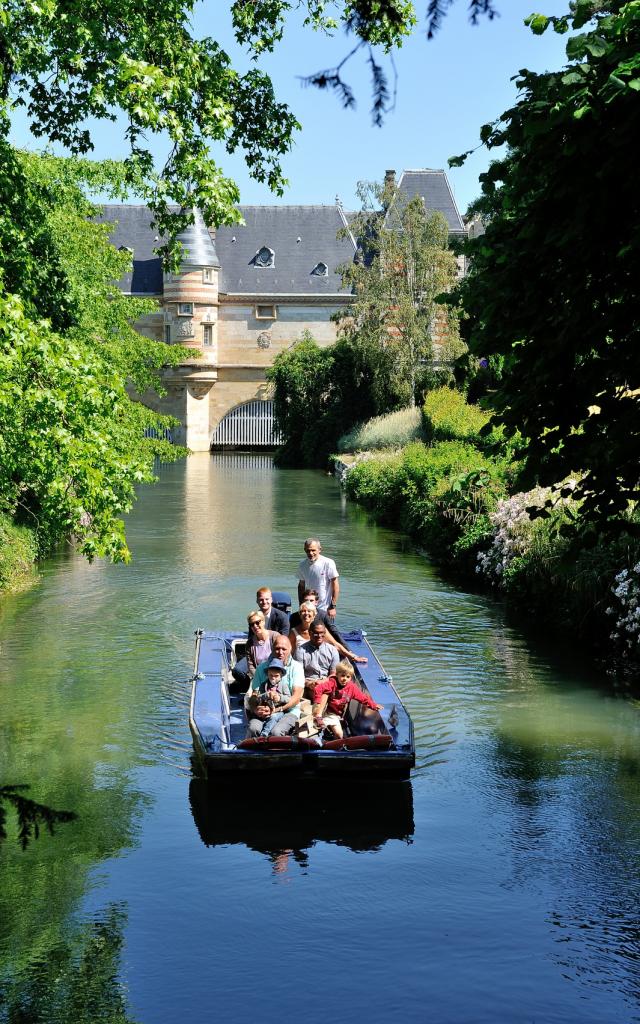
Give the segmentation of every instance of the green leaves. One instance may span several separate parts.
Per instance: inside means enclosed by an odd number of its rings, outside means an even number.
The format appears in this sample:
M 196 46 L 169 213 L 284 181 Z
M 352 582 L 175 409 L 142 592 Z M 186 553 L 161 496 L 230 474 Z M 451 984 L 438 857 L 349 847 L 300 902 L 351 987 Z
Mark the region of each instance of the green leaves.
M 98 14 L 91 0 L 49 0 L 40 4 L 6 0 L 0 25 L 0 107 L 7 109 L 9 92 L 27 106 L 33 135 L 60 142 L 76 155 L 90 152 L 93 146 L 86 118 L 114 120 L 118 109 L 126 116 L 130 155 L 125 165 L 127 185 L 135 188 L 157 214 L 159 232 L 172 237 L 179 229 L 168 210 L 169 204 L 199 206 L 209 223 L 229 223 L 237 219 L 238 188 L 225 178 L 223 187 L 211 188 L 211 182 L 224 179 L 212 155 L 212 144 L 221 143 L 231 150 L 239 147 L 245 151 L 251 173 L 277 191 L 285 185 L 279 158 L 289 147 L 297 122 L 285 106 L 276 102 L 265 75 L 260 82 L 253 74 L 240 79 L 227 55 L 213 39 L 194 40 L 189 30 L 191 0 L 107 0 Z M 160 172 L 154 168 L 147 139 L 157 134 L 169 138 L 169 157 Z
M 76 538 L 87 557 L 107 556 L 120 561 L 129 559 L 121 516 L 132 506 L 137 483 L 153 480 L 153 456 L 176 458 L 182 453 L 165 442 L 144 439 L 145 428 L 162 428 L 171 422 L 132 401 L 127 391 L 159 390 L 161 366 L 184 357 L 181 349 L 147 339 L 133 330 L 132 321 L 154 310 L 156 304 L 123 296 L 115 286 L 131 258 L 109 246 L 107 227 L 88 219 L 95 212 L 82 187 L 119 193 L 126 171 L 118 164 L 99 164 L 16 153 L 0 140 L 0 267 L 4 267 L 4 279 L 0 279 L 0 507 L 34 530 L 41 553 L 65 538 Z
M 364 210 L 349 225 L 362 246 L 362 259 L 342 267 L 343 284 L 355 293 L 355 302 L 337 315 L 341 336 L 360 352 L 368 367 L 370 406 L 369 415 L 379 415 L 414 403 L 419 364 L 432 357 L 432 332 L 437 316 L 448 317 L 450 343 L 458 336 L 456 310 L 452 307 L 446 314 L 438 298 L 452 287 L 456 277 L 456 258 L 448 246 L 448 227 L 441 214 L 427 212 L 420 196 L 405 202 L 398 194 L 387 195 L 383 186 L 364 187 Z
M 534 14 L 525 19 L 525 25 L 529 26 L 534 33 L 534 34 L 541 35 L 545 32 L 550 23 L 549 17 L 539 14 Z
M 630 270 L 639 260 L 640 199 L 633 172 L 640 117 L 636 83 L 640 81 L 640 3 L 632 2 L 607 13 L 586 2 L 575 5 L 572 27 L 592 26 L 568 43 L 569 64 L 560 73 L 523 74 L 521 100 L 501 118 L 507 152 L 483 178 L 483 196 L 477 205 L 487 227 L 484 235 L 469 243 L 470 273 L 460 288 L 470 349 L 476 356 L 504 359 L 504 369 L 490 398 L 509 434 L 521 431 L 525 446 L 523 486 L 550 485 L 575 474 L 579 517 L 610 525 L 640 497 L 640 451 L 638 313 L 640 306 L 637 278 Z M 488 136 L 487 146 L 497 145 L 496 137 Z

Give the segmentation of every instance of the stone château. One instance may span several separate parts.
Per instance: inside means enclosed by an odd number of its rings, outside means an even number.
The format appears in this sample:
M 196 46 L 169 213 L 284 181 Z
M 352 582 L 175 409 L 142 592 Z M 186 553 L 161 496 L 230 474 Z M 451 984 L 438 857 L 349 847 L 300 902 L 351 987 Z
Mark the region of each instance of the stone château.
M 264 372 L 278 353 L 295 344 L 306 329 L 320 345 L 328 345 L 337 339 L 332 314 L 352 299 L 342 287 L 337 267 L 356 258 L 357 243 L 349 229 L 349 216 L 337 199 L 334 206 L 240 206 L 244 224 L 210 230 L 197 210 L 194 224 L 178 236 L 184 253 L 179 275 L 164 274 L 159 257 L 153 251 L 162 242 L 154 232 L 149 208 L 137 205 L 104 206 L 102 220 L 113 223 L 112 245 L 132 252 L 132 269 L 119 284 L 123 292 L 158 300 L 158 310 L 136 325 L 141 332 L 169 344 L 179 343 L 193 350 L 193 359 L 165 372 L 166 397 L 144 396 L 144 401 L 181 421 L 174 440 L 198 452 L 225 441 L 228 423 L 249 419 L 256 443 L 269 443 L 271 402 Z M 404 170 L 396 187 L 404 197 L 422 196 L 428 211 L 439 210 L 447 220 L 451 236 L 463 237 L 465 229 L 444 170 Z

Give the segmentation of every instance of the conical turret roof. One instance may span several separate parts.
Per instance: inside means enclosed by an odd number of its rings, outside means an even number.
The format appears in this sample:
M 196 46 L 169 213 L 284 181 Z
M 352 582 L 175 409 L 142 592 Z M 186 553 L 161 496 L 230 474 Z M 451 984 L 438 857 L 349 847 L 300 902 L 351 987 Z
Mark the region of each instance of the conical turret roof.
M 191 267 L 212 266 L 219 267 L 220 265 L 216 252 L 215 246 L 201 213 L 198 209 L 193 209 L 194 223 L 178 234 L 176 240 L 180 242 L 183 248 L 181 264 L 183 269 Z

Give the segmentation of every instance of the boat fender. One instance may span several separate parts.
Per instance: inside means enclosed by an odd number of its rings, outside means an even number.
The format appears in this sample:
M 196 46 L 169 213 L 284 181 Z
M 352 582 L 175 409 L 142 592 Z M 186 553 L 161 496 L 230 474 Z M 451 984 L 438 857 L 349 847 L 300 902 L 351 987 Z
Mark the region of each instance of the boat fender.
M 392 746 L 392 739 L 390 735 L 386 734 L 353 736 L 340 739 L 329 740 L 323 744 L 323 750 L 364 750 L 368 749 L 387 750 Z
M 245 739 L 238 744 L 238 749 L 247 750 L 282 750 L 286 749 L 309 750 L 314 750 L 319 749 L 319 744 L 315 738 L 310 738 L 294 736 L 285 736 L 279 737 L 265 736 L 267 737 L 258 736 Z

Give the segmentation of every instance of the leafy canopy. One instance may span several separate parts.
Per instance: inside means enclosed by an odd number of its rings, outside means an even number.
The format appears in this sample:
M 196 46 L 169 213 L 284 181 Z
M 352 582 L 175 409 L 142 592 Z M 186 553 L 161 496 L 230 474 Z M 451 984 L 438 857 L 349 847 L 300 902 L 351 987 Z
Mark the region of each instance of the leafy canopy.
M 212 156 L 211 144 L 222 144 L 229 153 L 241 148 L 253 177 L 280 193 L 284 185 L 279 158 L 288 150 L 297 121 L 284 105 L 276 101 L 269 77 L 255 67 L 242 75 L 233 69 L 230 59 L 213 38 L 195 39 L 189 28 L 195 0 L 106 0 L 99 7 L 87 0 L 6 0 L 0 13 L 0 99 L 6 107 L 26 105 L 33 134 L 62 143 L 72 154 L 87 154 L 93 145 L 86 118 L 114 121 L 120 111 L 127 120 L 126 137 L 131 150 L 124 167 L 127 182 L 152 205 L 161 234 L 174 232 L 186 222 L 171 215 L 169 204 L 200 207 L 209 223 L 232 223 L 238 216 L 234 209 L 239 197 L 236 185 L 224 175 Z M 163 170 L 155 170 L 148 139 L 162 133 L 171 147 Z
M 133 505 L 136 483 L 153 480 L 153 458 L 173 459 L 183 453 L 166 442 L 144 438 L 146 427 L 161 431 L 172 422 L 133 401 L 128 392 L 161 391 L 160 369 L 185 357 L 183 349 L 147 339 L 134 330 L 131 323 L 155 309 L 155 303 L 122 295 L 115 284 L 127 268 L 131 256 L 118 252 L 108 241 L 109 228 L 89 219 L 97 211 L 84 194 L 85 187 L 118 192 L 126 173 L 122 166 L 17 153 L 0 139 L 0 467 L 0 510 L 33 528 L 42 552 L 63 538 L 74 536 L 87 556 L 104 555 L 125 560 L 129 558 L 121 515 Z
M 483 177 L 482 195 L 477 207 L 486 222 L 486 233 L 469 243 L 471 270 L 459 291 L 466 313 L 470 349 L 479 357 L 495 357 L 503 363 L 502 377 L 490 400 L 509 433 L 522 432 L 526 445 L 523 486 L 554 484 L 572 474 L 579 474 L 574 496 L 582 500 L 580 515 L 598 522 L 613 521 L 640 497 L 640 287 L 636 268 L 640 257 L 640 193 L 633 173 L 635 144 L 640 132 L 640 2 L 600 4 L 579 0 L 565 18 L 531 17 L 532 31 L 585 29 L 568 40 L 566 66 L 556 73 L 534 74 L 523 69 L 517 79 L 521 95 L 516 105 L 480 132 L 488 148 L 508 147 Z
M 365 46 L 373 75 L 374 119 L 379 122 L 390 101 L 385 73 L 372 54 L 374 45 L 386 53 L 398 46 L 417 24 L 412 0 L 235 0 L 230 9 L 237 38 L 255 59 L 253 67 L 241 74 L 214 37 L 196 38 L 190 27 L 197 0 L 104 0 L 98 5 L 92 0 L 4 0 L 0 6 L 0 113 L 25 105 L 33 134 L 64 145 L 72 154 L 87 154 L 93 147 L 88 118 L 114 121 L 120 112 L 126 120 L 126 136 L 130 151 L 125 163 L 126 181 L 154 210 L 159 233 L 171 238 L 186 225 L 189 215 L 172 213 L 170 206 L 199 207 L 210 225 L 237 222 L 238 187 L 221 169 L 211 147 L 242 153 L 252 176 L 280 195 L 285 185 L 281 162 L 299 125 L 293 113 L 275 97 L 270 77 L 257 66 L 261 54 L 274 49 L 293 10 L 302 8 L 309 28 L 330 33 L 342 26 L 356 40 L 352 54 Z M 355 103 L 352 92 L 339 75 L 347 55 L 335 69 L 314 74 L 308 80 L 319 87 L 335 88 L 347 104 Z M 169 153 L 163 169 L 155 169 L 149 141 L 159 134 L 169 142 Z M 452 0 L 430 0 L 428 11 L 429 34 L 439 26 Z M 470 18 L 495 14 L 490 0 L 470 0 Z

